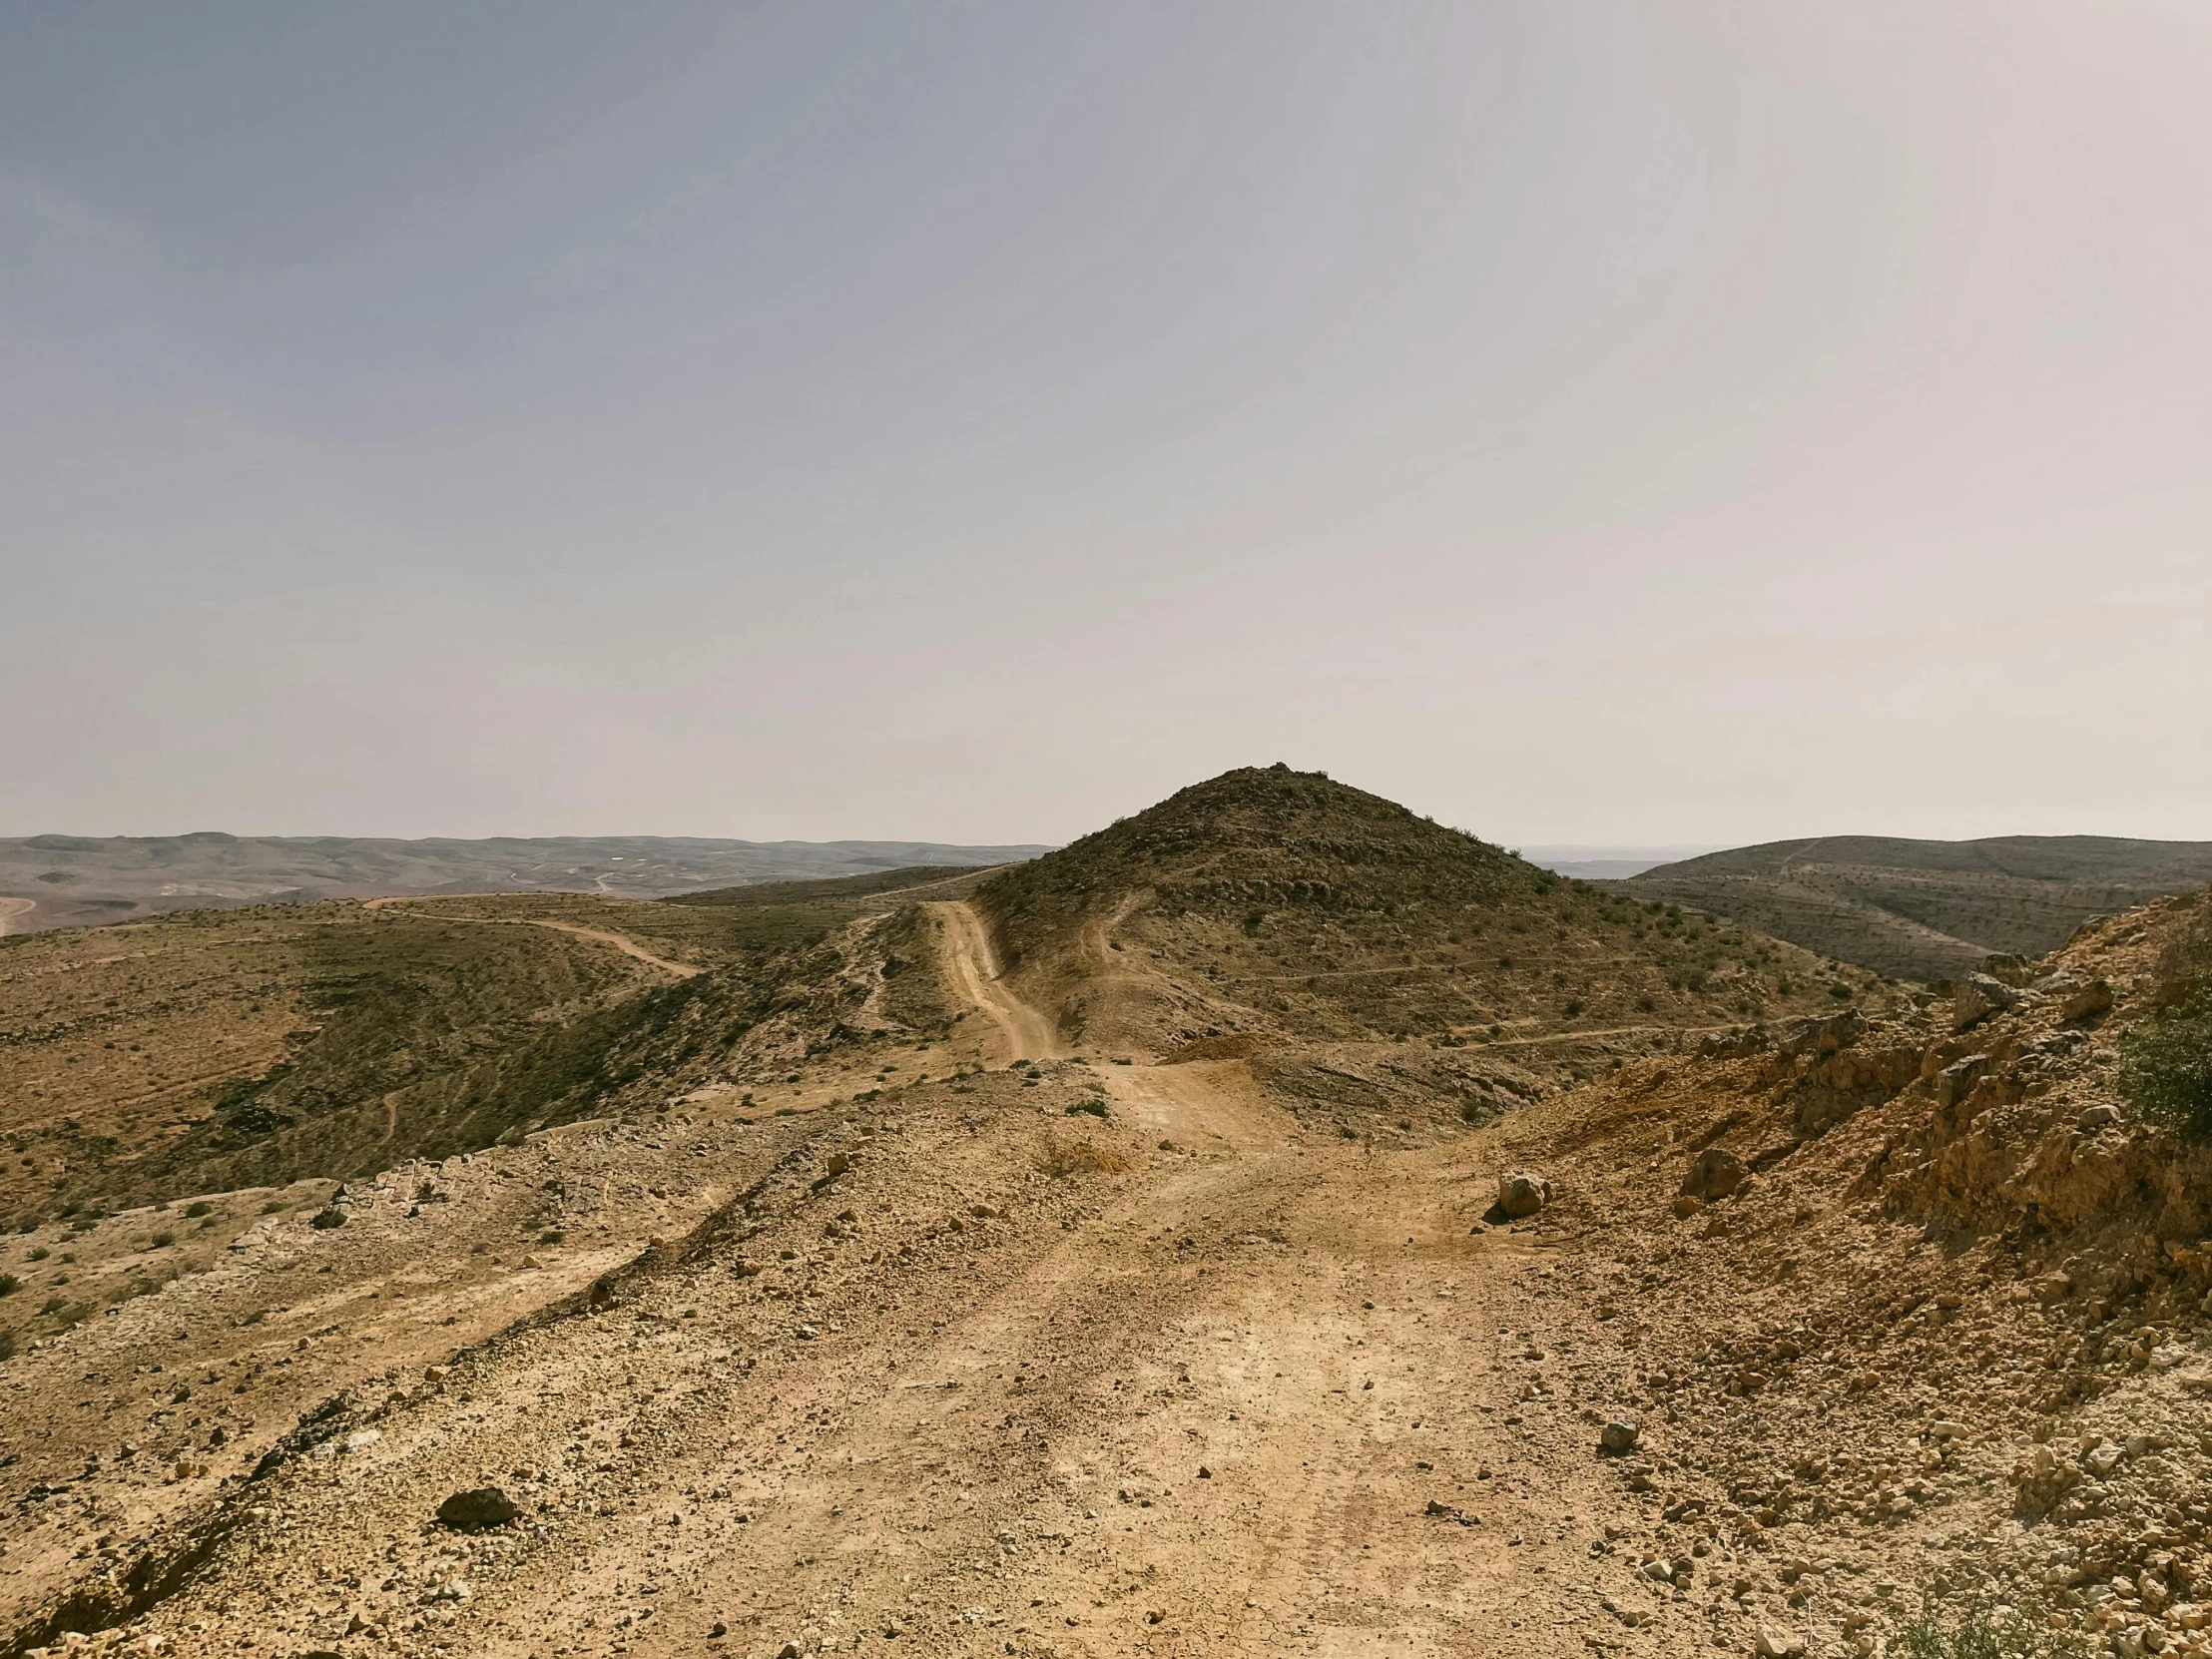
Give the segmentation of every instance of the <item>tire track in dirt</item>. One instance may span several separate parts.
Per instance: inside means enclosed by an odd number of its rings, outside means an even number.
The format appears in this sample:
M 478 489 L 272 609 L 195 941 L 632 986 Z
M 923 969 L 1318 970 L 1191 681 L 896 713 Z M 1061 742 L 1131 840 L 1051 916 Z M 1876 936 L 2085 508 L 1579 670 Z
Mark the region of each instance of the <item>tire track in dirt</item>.
M 445 1388 L 377 1417 L 378 1443 L 270 1483 L 234 1544 L 160 1616 L 210 1652 L 275 1626 L 295 1647 L 338 1632 L 353 1607 L 403 1653 L 434 1645 L 482 1655 L 694 1655 L 719 1627 L 733 1656 L 878 1646 L 919 1654 L 1470 1654 L 1514 1646 L 1520 1626 L 1562 1622 L 1553 1586 L 1576 1552 L 1557 1519 L 1603 1507 L 1582 1463 L 1537 1460 L 1502 1395 L 1499 1346 L 1525 1316 L 1511 1277 L 1531 1256 L 1503 1235 L 1467 1233 L 1468 1212 L 1486 1202 L 1483 1140 L 1389 1153 L 1307 1137 L 1236 1061 L 1127 1067 L 1070 1056 L 1052 1070 L 1104 1084 L 1110 1117 L 1091 1133 L 1122 1148 L 1127 1171 L 1050 1179 L 1037 1155 L 1070 1093 L 991 1076 L 981 1102 L 925 1091 L 861 1128 L 829 1123 L 727 1228 L 600 1312 L 538 1326 L 466 1357 Z M 422 1528 L 446 1492 L 491 1478 L 523 1484 L 544 1530 L 475 1550 L 474 1595 L 460 1603 L 429 1593 L 473 1547 Z M 1051 1022 L 994 975 L 979 918 L 946 905 L 946 978 L 1027 1060 L 1057 1046 Z M 1484 1483 L 1492 1467 L 1525 1477 L 1509 1494 Z M 809 1180 L 839 1136 L 856 1150 Z
M 970 903 L 955 900 L 934 902 L 929 906 L 942 919 L 948 981 L 957 992 L 998 1026 L 1010 1051 L 1008 1059 L 1051 1059 L 1067 1053 L 1052 1020 L 1017 997 L 1000 977 L 985 925 Z

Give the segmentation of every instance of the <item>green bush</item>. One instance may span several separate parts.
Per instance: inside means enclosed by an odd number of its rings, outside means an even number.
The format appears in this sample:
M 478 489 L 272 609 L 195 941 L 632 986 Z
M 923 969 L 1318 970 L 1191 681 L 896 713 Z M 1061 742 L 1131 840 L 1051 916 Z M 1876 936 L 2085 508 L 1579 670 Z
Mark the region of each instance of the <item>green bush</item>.
M 1888 1646 L 1893 1659 L 2086 1659 L 2087 1647 L 2077 1635 L 2030 1626 L 2025 1620 L 1998 1621 L 1988 1606 L 1976 1604 L 1947 1614 L 1926 1602 L 1917 1617 L 1896 1626 Z
M 2119 1086 L 2123 1095 L 2146 1120 L 2195 1139 L 2212 1139 L 2212 983 L 2202 984 L 2192 1000 L 2126 1032 L 2120 1040 Z

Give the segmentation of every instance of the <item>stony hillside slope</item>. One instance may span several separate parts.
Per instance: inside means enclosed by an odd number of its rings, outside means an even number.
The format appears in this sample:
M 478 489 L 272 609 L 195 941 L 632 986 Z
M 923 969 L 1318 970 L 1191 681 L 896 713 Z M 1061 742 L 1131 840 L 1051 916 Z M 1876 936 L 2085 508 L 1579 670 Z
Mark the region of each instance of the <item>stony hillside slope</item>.
M 386 906 L 372 922 L 589 948 L 659 984 L 613 1006 L 668 1009 L 591 1051 L 610 1078 L 575 1095 L 578 1117 L 451 1156 L 37 1223 L 0 1254 L 0 1623 L 13 1651 L 538 1656 L 629 1655 L 1356 1653 L 1997 1659 L 2043 1651 L 2212 1659 L 2212 1155 L 2121 1088 L 2123 1057 L 2188 1029 L 2212 954 L 2212 893 L 2099 921 L 2049 959 L 1984 961 L 1949 998 L 1893 990 L 1722 1020 L 1685 984 L 1682 1021 L 1577 1084 L 1410 1018 L 1474 972 L 1404 976 L 1386 922 L 1444 934 L 1520 920 L 1568 964 L 1763 969 L 1677 918 L 1543 883 L 1500 853 L 1315 779 L 1234 773 L 1098 836 L 1045 880 L 791 894 L 753 906 L 622 906 L 562 897 Z M 1280 909 L 1389 983 L 1278 1010 L 1216 976 Z M 1931 1644 L 1922 1616 L 2001 1633 Z
M 1398 805 L 1319 776 L 1278 768 L 1231 771 L 1042 858 L 995 873 L 976 890 L 1007 966 L 1026 996 L 1056 1011 L 1069 1040 L 1161 1054 L 1206 1041 L 1275 1047 L 1339 1043 L 1482 1048 L 1548 1080 L 1569 1080 L 1675 1040 L 1676 1034 L 1879 997 L 1869 974 L 1828 972 L 1814 956 L 1776 941 L 1569 882 L 1467 834 L 1420 819 Z
M 1951 842 L 1868 836 L 1830 836 L 1743 847 L 1664 865 L 1628 879 L 1623 891 L 1692 907 L 1894 977 L 1937 982 L 1972 969 L 1983 955 L 1996 952 L 2038 955 L 2057 948 L 2084 921 L 2212 882 L 2212 842 L 2155 841 L 2093 836 L 2010 836 Z
M 603 1029 L 616 1010 L 667 985 L 670 977 L 582 937 L 543 929 L 469 927 L 333 904 L 185 914 L 121 927 L 37 934 L 0 941 L 0 1127 L 10 1153 L 0 1173 L 0 1204 L 16 1226 L 65 1212 L 147 1202 L 232 1185 L 362 1173 L 362 1166 L 434 1148 L 442 1154 L 486 1144 L 537 1103 L 550 1079 L 529 1084 L 521 1073 L 560 1033 Z
M 1632 1406 L 1650 1427 L 1619 1470 L 1649 1529 L 1649 1554 L 1690 1565 L 1695 1591 L 1622 1598 L 1623 1615 L 1709 1625 L 1723 1647 L 1747 1638 L 1745 1607 L 1822 1651 L 1874 1653 L 1925 1596 L 1949 1609 L 2010 1609 L 2088 1652 L 2203 1654 L 2212 1622 L 2212 1514 L 2203 1504 L 2212 1458 L 2212 1149 L 2143 1119 L 2117 1091 L 2118 1034 L 2142 1025 L 2212 966 L 2212 894 L 2195 894 L 2093 924 L 2056 956 L 1893 1020 L 1835 1020 L 1789 1041 L 1751 1039 L 1636 1068 L 1504 1126 L 1505 1144 L 1552 1176 L 1560 1195 L 1545 1217 L 1569 1250 L 1538 1280 L 1563 1317 L 1595 1319 L 1599 1350 L 1636 1369 Z M 1573 1401 L 1571 1382 L 1530 1355 L 1531 1397 L 1555 1409 Z
M 452 1157 L 515 1134 L 627 1107 L 658 1106 L 697 1088 L 804 1098 L 810 1058 L 847 1051 L 893 1029 L 909 1041 L 950 1017 L 921 976 L 901 982 L 921 899 L 959 894 L 978 874 L 925 867 L 835 881 L 764 884 L 669 905 L 571 895 L 510 895 L 205 910 L 93 930 L 54 931 L 0 940 L 0 1130 L 10 1154 L 0 1169 L 0 1215 L 15 1227 L 233 1188 L 368 1175 L 406 1157 Z

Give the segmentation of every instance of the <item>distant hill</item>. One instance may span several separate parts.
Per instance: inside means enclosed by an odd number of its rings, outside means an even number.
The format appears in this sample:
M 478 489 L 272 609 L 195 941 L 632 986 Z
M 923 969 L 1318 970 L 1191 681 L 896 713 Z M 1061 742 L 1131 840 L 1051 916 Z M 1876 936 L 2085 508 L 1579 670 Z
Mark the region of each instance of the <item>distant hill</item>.
M 1695 907 L 1832 957 L 1897 977 L 1937 981 L 1970 970 L 1989 952 L 2039 956 L 2060 946 L 2085 919 L 2212 884 L 2212 843 L 2085 836 L 2011 836 L 1952 842 L 1870 836 L 1832 836 L 1775 842 L 1718 852 L 1650 869 L 1619 884 L 1626 893 Z
M 1569 878 L 1590 880 L 1627 878 L 1659 865 L 1676 862 L 1718 849 L 1709 845 L 1658 847 L 1583 845 L 1527 846 L 1514 850 L 1532 863 Z
M 903 841 L 756 842 L 732 839 L 641 836 L 426 838 L 237 836 L 216 830 L 168 836 L 90 837 L 56 834 L 0 839 L 0 931 L 20 932 L 131 919 L 178 910 L 411 893 L 580 891 L 641 898 L 772 881 L 832 878 L 925 865 L 978 866 L 1021 860 L 1049 849 L 1039 845 L 965 846 Z
M 1832 1008 L 1856 989 L 1831 983 L 1807 953 L 1573 883 L 1495 846 L 1325 777 L 1279 767 L 1228 772 L 1057 851 L 988 876 L 973 900 L 991 921 L 1004 964 L 1033 1002 L 1056 1009 L 1067 1039 L 1167 1052 L 1181 1045 L 1240 1038 L 1267 1044 L 1406 1042 L 1491 1048 L 1543 1076 L 1632 1054 L 1680 1029 Z

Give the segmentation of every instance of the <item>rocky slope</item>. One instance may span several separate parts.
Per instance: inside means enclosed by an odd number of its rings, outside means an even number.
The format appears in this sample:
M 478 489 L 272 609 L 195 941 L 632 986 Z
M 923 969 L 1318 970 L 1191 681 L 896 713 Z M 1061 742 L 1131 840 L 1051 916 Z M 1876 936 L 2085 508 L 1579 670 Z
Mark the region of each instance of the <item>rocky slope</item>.
M 1637 1377 L 1630 1399 L 1649 1429 L 1619 1468 L 1648 1558 L 1693 1564 L 1685 1587 L 1670 1570 L 1618 1602 L 1623 1616 L 1691 1627 L 1726 1646 L 1754 1644 L 1761 1619 L 1828 1652 L 1872 1652 L 1920 1598 L 2005 1609 L 2079 1643 L 2124 1654 L 2205 1651 L 2212 1617 L 2212 1515 L 2203 1500 L 2212 1465 L 2206 1231 L 2212 1223 L 2212 1152 L 2141 1123 L 2114 1092 L 2112 1034 L 2167 995 L 2169 940 L 2212 913 L 2202 894 L 2093 925 L 2046 963 L 1900 1019 L 1831 1022 L 1792 1042 L 1715 1044 L 1706 1059 L 1654 1062 L 1506 1126 L 1509 1145 L 1550 1171 L 1563 1194 L 1546 1219 L 1577 1245 L 1542 1289 Z M 1529 1365 L 1533 1397 L 1561 1397 L 1556 1369 Z
M 1164 1054 L 1203 1040 L 1242 1039 L 1247 1049 L 1319 1043 L 1473 1046 L 1547 1081 L 1569 1081 L 1674 1040 L 1677 1033 L 1878 996 L 1870 975 L 1828 972 L 1807 952 L 1655 904 L 1644 906 L 1559 877 L 1467 834 L 1421 820 L 1397 805 L 1317 776 L 1278 768 L 1232 771 L 1042 858 L 990 876 L 976 894 L 1023 993 L 1056 1011 L 1070 1039 Z
M 2034 1631 L 2083 1650 L 2212 1658 L 2208 1153 L 2143 1122 L 2115 1088 L 2118 1037 L 2181 994 L 2212 937 L 2212 894 L 2095 923 L 2047 961 L 1991 960 L 1949 997 L 1897 993 L 1721 1020 L 1690 992 L 1684 1022 L 1580 1084 L 1412 1018 L 1446 974 L 1277 1010 L 1216 977 L 1253 909 L 1290 913 L 1350 954 L 1521 919 L 1597 973 L 1596 924 L 1496 851 L 1279 775 L 1232 775 L 1212 849 L 1183 808 L 1107 834 L 1045 881 L 985 892 L 1008 971 L 960 898 L 890 889 L 837 916 L 764 922 L 759 953 L 712 940 L 733 919 L 671 907 L 632 938 L 685 1001 L 633 1035 L 599 1112 L 467 1154 L 38 1226 L 1 1252 L 0 1316 L 63 1298 L 0 1362 L 0 1623 L 17 1651 L 436 1655 L 969 1653 L 1911 1654 L 1921 1608 L 2016 1632 L 1977 1653 L 2026 1653 Z M 1634 973 L 1691 945 L 1645 910 L 1613 936 Z M 521 916 L 469 906 L 445 925 L 501 932 L 607 920 L 604 911 Z M 1341 911 L 1253 889 L 1318 877 Z

